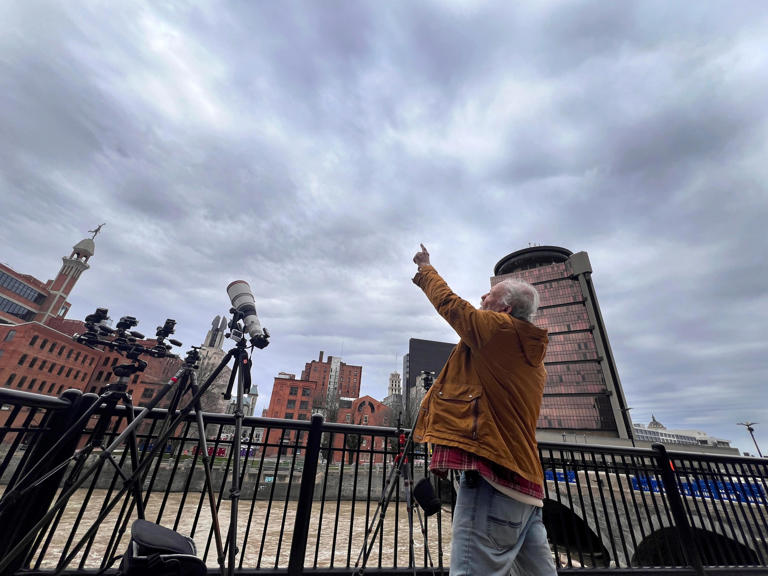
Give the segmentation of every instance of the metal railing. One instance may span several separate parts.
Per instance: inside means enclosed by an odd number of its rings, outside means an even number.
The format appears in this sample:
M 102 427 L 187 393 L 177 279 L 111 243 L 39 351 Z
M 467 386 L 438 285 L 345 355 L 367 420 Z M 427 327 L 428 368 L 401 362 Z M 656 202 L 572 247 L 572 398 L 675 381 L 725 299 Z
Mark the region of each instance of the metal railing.
M 364 559 L 366 571 L 396 574 L 445 572 L 449 564 L 451 511 L 454 500 L 452 483 L 427 474 L 424 445 L 415 445 L 408 456 L 405 475 L 392 479 L 401 438 L 397 429 L 326 423 L 318 415 L 310 422 L 246 417 L 243 424 L 237 523 L 237 573 L 273 572 L 354 573 Z M 768 459 L 673 453 L 656 444 L 653 450 L 541 442 L 540 453 L 546 479 L 544 519 L 559 572 L 606 573 L 659 571 L 694 574 L 740 572 L 764 573 L 768 568 Z M 132 474 L 131 451 L 121 445 L 108 459 L 88 447 L 99 419 L 110 424 L 100 445 L 109 446 L 125 427 L 129 415 L 125 406 L 99 412 L 65 442 L 60 441 L 82 413 L 97 400 L 97 396 L 67 390 L 60 399 L 0 388 L 0 565 L 8 573 L 85 573 L 103 568 L 127 547 L 131 522 L 138 516 L 137 491 L 126 481 Z M 148 412 L 137 429 L 137 451 L 142 466 L 138 488 L 146 518 L 190 536 L 212 573 L 221 563 L 215 544 L 213 518 L 220 519 L 226 542 L 229 526 L 233 460 L 234 416 L 204 413 L 214 503 L 208 501 L 195 415 L 189 414 L 161 445 L 155 443 L 170 419 L 165 409 Z M 428 519 L 410 502 L 407 478 L 431 477 L 444 506 Z M 386 498 L 389 481 L 396 482 L 390 499 Z M 89 468 L 95 471 L 79 482 Z

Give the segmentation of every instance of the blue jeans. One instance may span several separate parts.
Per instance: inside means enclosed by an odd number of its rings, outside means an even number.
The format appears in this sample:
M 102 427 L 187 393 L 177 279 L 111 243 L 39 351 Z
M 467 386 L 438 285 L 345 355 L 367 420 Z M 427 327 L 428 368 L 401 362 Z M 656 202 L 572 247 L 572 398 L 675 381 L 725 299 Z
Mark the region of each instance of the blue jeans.
M 477 575 L 481 576 L 538 575 L 552 576 L 556 574 L 553 556 L 550 550 L 540 508 L 523 503 L 508 497 L 494 488 L 478 474 L 464 472 L 461 476 L 460 486 L 453 515 L 450 576 Z

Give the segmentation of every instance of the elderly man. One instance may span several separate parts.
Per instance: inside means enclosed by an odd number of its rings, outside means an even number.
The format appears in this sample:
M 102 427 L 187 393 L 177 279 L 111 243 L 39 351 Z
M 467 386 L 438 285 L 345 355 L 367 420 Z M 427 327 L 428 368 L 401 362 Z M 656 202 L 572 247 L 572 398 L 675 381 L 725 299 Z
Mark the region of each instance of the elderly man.
M 431 264 L 429 255 L 423 244 L 412 260 L 419 266 L 413 281 L 422 289 L 439 314 L 447 321 L 460 337 L 445 366 L 423 400 L 414 433 L 414 440 L 434 444 L 431 469 L 444 476 L 450 470 L 461 471 L 461 478 L 454 512 L 450 575 L 507 576 L 511 574 L 552 575 L 556 573 L 542 518 L 543 474 L 538 454 L 535 433 L 546 377 L 543 361 L 548 341 L 547 332 L 530 323 L 538 307 L 538 294 L 533 286 L 516 280 L 503 280 L 482 297 L 479 310 L 453 293 Z

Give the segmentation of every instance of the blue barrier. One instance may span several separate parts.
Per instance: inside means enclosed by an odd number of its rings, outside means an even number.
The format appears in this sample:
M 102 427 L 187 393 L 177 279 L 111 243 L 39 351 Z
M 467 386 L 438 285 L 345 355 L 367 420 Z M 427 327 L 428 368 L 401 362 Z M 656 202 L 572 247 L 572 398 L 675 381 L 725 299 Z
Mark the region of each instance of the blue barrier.
M 759 503 L 766 504 L 766 492 L 761 484 L 697 479 L 692 481 L 680 481 L 682 495 L 691 497 L 741 502 L 746 503 Z M 665 493 L 663 483 L 659 480 L 633 476 L 631 482 L 633 489 L 648 492 Z

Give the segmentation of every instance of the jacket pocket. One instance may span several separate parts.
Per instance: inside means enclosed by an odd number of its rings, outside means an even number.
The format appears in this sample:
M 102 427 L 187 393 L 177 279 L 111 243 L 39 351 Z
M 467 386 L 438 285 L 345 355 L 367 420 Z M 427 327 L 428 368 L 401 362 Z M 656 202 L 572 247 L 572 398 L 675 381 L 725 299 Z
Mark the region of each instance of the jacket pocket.
M 479 402 L 483 390 L 478 387 L 463 387 L 458 390 L 448 391 L 441 389 L 434 395 L 432 409 L 433 409 L 432 420 L 434 426 L 447 433 L 456 434 L 477 440 L 478 432 Z

